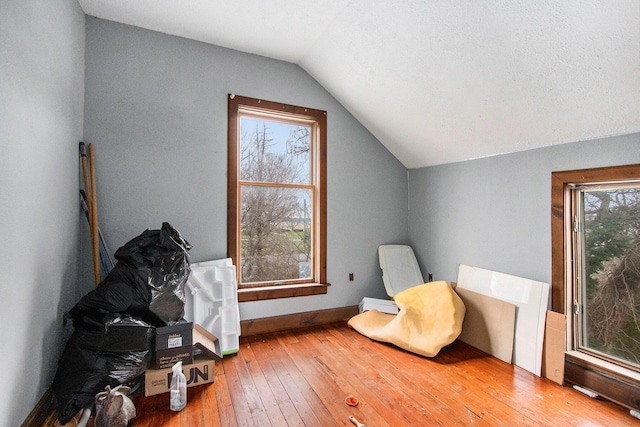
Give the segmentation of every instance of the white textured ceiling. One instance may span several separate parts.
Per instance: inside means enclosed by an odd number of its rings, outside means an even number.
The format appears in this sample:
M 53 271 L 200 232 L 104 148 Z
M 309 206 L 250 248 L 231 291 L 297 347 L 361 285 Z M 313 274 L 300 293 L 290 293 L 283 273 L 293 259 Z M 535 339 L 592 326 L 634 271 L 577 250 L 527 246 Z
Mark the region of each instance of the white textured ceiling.
M 571 142 L 640 131 L 640 2 L 636 0 L 494 0 L 490 1 L 454 0 L 235 0 L 78 0 L 86 14 L 298 64 L 317 80 L 390 150 L 408 168 L 429 166 Z

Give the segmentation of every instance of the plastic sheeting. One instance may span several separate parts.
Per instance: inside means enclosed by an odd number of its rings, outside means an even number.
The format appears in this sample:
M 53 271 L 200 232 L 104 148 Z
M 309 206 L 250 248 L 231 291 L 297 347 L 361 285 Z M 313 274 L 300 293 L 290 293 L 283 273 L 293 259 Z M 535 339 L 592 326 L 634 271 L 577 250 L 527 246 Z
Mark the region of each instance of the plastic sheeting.
M 149 365 L 151 354 L 151 339 L 154 327 L 170 325 L 184 319 L 185 285 L 190 273 L 189 253 L 191 246 L 170 224 L 165 222 L 160 230 L 147 230 L 118 249 L 115 254 L 117 264 L 100 284 L 80 300 L 63 318 L 73 320 L 74 331 L 60 360 L 52 388 L 61 425 L 65 424 L 79 411 L 92 405 L 95 394 L 102 391 L 108 385 L 112 387 L 130 382 L 141 376 Z
M 150 361 L 150 344 L 153 328 L 145 322 L 129 316 L 107 315 L 103 320 L 104 324 L 100 326 L 97 319 L 92 328 L 86 323 L 80 328 L 76 328 L 68 341 L 59 363 L 52 387 L 60 423 L 65 425 L 79 411 L 93 403 L 94 396 L 108 385 L 112 387 L 129 382 L 143 374 Z
M 184 315 L 185 292 L 184 287 L 190 273 L 189 258 L 188 252 L 192 247 L 170 224 L 165 222 L 160 230 L 147 230 L 118 249 L 115 254 L 117 264 L 100 285 L 83 297 L 64 317 L 73 319 L 75 327 L 87 315 L 114 313 L 122 313 L 136 316 L 156 326 L 164 326 L 180 320 Z

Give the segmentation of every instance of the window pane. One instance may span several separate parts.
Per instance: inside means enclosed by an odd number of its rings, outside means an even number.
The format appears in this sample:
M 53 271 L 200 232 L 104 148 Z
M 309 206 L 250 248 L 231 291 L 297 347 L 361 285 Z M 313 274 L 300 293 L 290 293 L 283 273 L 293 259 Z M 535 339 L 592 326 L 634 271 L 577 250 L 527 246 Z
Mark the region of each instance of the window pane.
M 311 226 L 312 189 L 269 186 L 242 185 L 241 192 L 241 283 L 290 280 L 297 279 L 310 279 L 312 270 L 311 261 L 312 257 Z
M 310 147 L 311 127 L 252 118 L 244 117 L 241 120 L 241 128 L 240 179 L 244 181 L 298 184 L 311 184 Z
M 583 191 L 584 241 L 583 293 L 582 328 L 582 345 L 588 349 L 636 364 L 640 364 L 640 189 L 630 187 L 613 189 L 591 189 Z

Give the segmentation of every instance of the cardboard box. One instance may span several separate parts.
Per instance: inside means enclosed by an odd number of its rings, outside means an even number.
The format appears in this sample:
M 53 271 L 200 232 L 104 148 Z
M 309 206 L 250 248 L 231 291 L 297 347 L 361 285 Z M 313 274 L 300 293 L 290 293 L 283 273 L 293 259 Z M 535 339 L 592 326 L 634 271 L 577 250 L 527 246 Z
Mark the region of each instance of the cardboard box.
M 563 386 L 564 378 L 564 370 L 566 339 L 566 315 L 550 311 L 547 311 L 542 364 L 542 376 L 547 378 Z
M 181 322 L 176 324 L 168 326 L 156 328 L 155 337 L 153 360 L 152 366 L 156 369 L 162 369 L 169 368 L 179 361 L 181 361 L 185 364 L 189 364 L 193 362 L 193 322 Z
M 193 341 L 192 335 L 193 323 L 191 322 L 182 322 L 173 325 L 156 328 L 155 337 L 155 351 L 182 347 L 193 346 Z
M 187 380 L 187 387 L 189 388 L 214 382 L 214 371 L 215 361 L 211 359 L 197 359 L 194 363 L 182 366 L 182 370 Z M 169 392 L 172 375 L 172 368 L 165 369 L 148 369 L 145 373 L 145 396 L 149 396 Z
M 200 352 L 210 359 L 220 361 L 222 357 L 220 346 L 220 342 L 216 337 L 203 327 L 197 324 L 193 328 L 193 334 L 194 352 Z
M 183 346 L 181 347 L 173 348 L 162 350 L 157 350 L 155 354 L 153 366 L 157 369 L 171 368 L 176 363 L 180 361 L 185 365 L 188 364 L 193 363 L 193 346 Z

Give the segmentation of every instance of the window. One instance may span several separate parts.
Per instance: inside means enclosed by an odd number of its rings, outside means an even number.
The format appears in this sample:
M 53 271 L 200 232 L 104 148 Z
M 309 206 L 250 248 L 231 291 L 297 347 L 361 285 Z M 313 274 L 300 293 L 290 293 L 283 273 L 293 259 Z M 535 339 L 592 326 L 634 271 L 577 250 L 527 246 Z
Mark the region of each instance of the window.
M 572 244 L 575 262 L 572 294 L 573 300 L 573 326 L 574 348 L 580 351 L 640 372 L 640 181 L 634 182 L 572 185 L 568 188 L 571 195 L 571 212 L 573 235 Z
M 238 270 L 239 300 L 243 301 L 326 293 L 326 112 L 318 110 L 233 95 L 228 96 L 228 252 Z
M 640 164 L 616 167 L 557 172 L 552 173 L 552 303 L 554 311 L 567 314 L 567 349 L 565 371 L 567 381 L 593 390 L 602 395 L 636 410 L 640 405 Z

